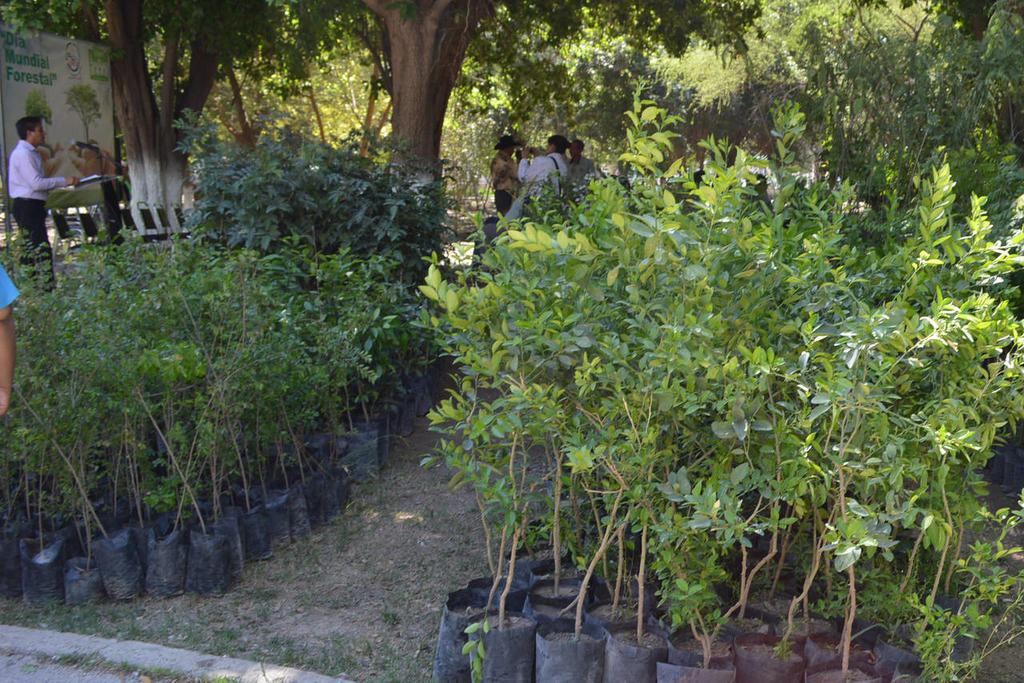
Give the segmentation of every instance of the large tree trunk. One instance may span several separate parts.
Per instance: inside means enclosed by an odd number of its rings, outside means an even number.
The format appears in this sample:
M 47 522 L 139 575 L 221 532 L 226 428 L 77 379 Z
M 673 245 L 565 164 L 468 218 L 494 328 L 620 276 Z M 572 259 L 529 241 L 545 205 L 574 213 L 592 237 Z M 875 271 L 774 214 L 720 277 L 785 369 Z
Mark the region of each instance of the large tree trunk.
M 400 4 L 385 0 L 362 0 L 379 17 L 385 26 L 390 76 L 387 80 L 393 104 L 392 123 L 393 135 L 402 146 L 407 158 L 428 162 L 438 159 L 444 117 L 452 89 L 460 72 L 469 42 L 477 32 L 481 21 L 493 13 L 495 0 L 419 0 L 417 14 L 407 19 L 403 18 Z
M 170 33 L 165 40 L 164 79 L 159 106 L 156 100 L 146 58 L 142 32 L 142 0 L 106 0 L 105 5 L 109 45 L 112 49 L 111 73 L 115 108 L 123 135 L 132 195 L 131 212 L 137 226 L 144 225 L 139 205 L 163 206 L 170 231 L 177 233 L 181 228 L 173 209 L 192 196 L 186 185 L 188 160 L 174 149 L 180 139 L 173 122 L 188 109 L 199 113 L 213 85 L 217 61 L 200 43 L 191 42 L 188 80 L 179 91 L 175 77 L 181 49 L 176 35 Z

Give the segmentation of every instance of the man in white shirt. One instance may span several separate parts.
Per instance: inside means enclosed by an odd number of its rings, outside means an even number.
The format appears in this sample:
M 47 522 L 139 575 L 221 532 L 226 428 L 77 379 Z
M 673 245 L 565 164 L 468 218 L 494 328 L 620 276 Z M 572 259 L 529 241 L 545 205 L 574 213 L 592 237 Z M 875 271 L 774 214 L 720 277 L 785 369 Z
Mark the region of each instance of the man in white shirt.
M 19 140 L 10 156 L 8 178 L 8 194 L 12 201 L 12 210 L 15 220 L 29 241 L 31 253 L 26 255 L 26 263 L 35 263 L 37 275 L 41 274 L 41 264 L 45 263 L 47 283 L 53 281 L 52 251 L 45 226 L 46 211 L 45 201 L 50 191 L 54 189 L 77 184 L 79 178 L 73 176 L 48 178 L 44 176 L 42 160 L 37 148 L 46 141 L 41 117 L 24 117 L 15 122 Z
M 519 164 L 518 175 L 526 196 L 530 198 L 538 196 L 546 185 L 550 185 L 556 194 L 560 193 L 562 180 L 566 177 L 567 169 L 564 155 L 569 146 L 569 142 L 564 136 L 555 134 L 548 138 L 546 151 L 544 155 L 538 155 L 539 150 L 532 148 L 527 150 L 533 159 L 522 159 Z
M 577 138 L 572 141 L 569 148 L 569 155 L 567 179 L 573 192 L 572 200 L 578 200 L 580 195 L 585 195 L 591 179 L 601 178 L 601 173 L 592 160 L 583 156 L 584 142 Z

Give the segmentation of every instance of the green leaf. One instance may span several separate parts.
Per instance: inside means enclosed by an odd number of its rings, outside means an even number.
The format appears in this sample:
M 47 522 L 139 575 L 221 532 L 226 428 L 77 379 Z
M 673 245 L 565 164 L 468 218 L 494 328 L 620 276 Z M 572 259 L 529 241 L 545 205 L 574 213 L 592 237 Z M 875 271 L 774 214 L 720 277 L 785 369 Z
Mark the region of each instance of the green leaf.
M 683 275 L 684 279 L 691 282 L 702 280 L 706 277 L 707 273 L 706 269 L 699 264 L 689 264 L 684 268 Z
M 825 413 L 831 410 L 831 406 L 828 404 L 824 404 L 818 406 L 812 410 L 808 418 L 812 422 Z
M 646 238 L 654 235 L 654 232 L 650 226 L 643 222 L 634 220 L 628 224 L 628 229 L 636 234 Z
M 675 400 L 675 393 L 670 391 L 664 391 L 662 392 L 658 392 L 654 395 L 658 404 L 658 410 L 662 412 L 668 411 L 674 406 Z
M 850 546 L 835 555 L 834 564 L 836 570 L 841 572 L 845 571 L 854 564 L 859 558 L 862 550 L 856 546 Z
M 855 500 L 851 499 L 847 501 L 847 509 L 854 514 L 863 517 L 871 517 L 872 513 L 866 508 Z
M 711 425 L 713 433 L 719 438 L 724 439 L 731 439 L 736 437 L 736 433 L 734 432 L 732 423 L 719 421 L 715 421 Z

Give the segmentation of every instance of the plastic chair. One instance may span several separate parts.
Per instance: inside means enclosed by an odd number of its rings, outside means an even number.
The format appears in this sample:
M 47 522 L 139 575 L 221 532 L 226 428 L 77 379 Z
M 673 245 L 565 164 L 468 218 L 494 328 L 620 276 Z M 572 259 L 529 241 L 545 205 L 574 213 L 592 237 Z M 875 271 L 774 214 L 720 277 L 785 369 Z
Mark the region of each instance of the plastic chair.
M 139 202 L 138 207 L 144 223 L 144 227 L 141 233 L 144 240 L 148 242 L 163 240 L 169 238 L 169 231 L 166 222 L 159 222 L 160 213 L 157 209 L 145 202 Z
M 87 238 L 94 238 L 99 234 L 99 230 L 94 218 L 87 210 L 78 214 L 78 219 Z
M 132 216 L 129 208 L 125 207 L 121 207 L 120 209 L 122 217 L 122 220 L 126 229 L 131 230 L 135 230 L 136 226 L 134 220 Z
M 56 211 L 52 211 L 51 216 L 59 237 L 62 239 L 70 239 L 73 235 L 66 217 L 62 212 Z

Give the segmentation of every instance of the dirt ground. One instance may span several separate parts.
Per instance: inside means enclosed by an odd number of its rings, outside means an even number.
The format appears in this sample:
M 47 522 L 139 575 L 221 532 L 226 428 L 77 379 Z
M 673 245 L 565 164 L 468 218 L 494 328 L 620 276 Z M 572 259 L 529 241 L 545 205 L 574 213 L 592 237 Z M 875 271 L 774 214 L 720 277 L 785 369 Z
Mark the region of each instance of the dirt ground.
M 431 452 L 438 435 L 429 431 L 425 417 L 418 419 L 415 434 L 397 444 L 378 482 L 355 488 L 353 502 L 343 519 L 314 533 L 308 542 L 286 549 L 273 559 L 251 567 L 241 592 L 254 598 L 239 616 L 258 631 L 253 639 L 282 637 L 337 653 L 333 668 L 319 673 L 342 674 L 357 681 L 429 681 L 440 618 L 447 593 L 465 585 L 468 580 L 488 574 L 482 531 L 474 495 L 470 489 L 449 490 L 450 473 L 443 467 L 424 468 L 420 463 L 422 456 Z
M 431 452 L 438 435 L 429 431 L 426 418 L 418 418 L 415 434 L 396 444 L 378 482 L 355 486 L 351 505 L 341 518 L 314 530 L 308 538 L 276 551 L 273 559 L 246 565 L 243 581 L 222 597 L 183 596 L 162 600 L 145 597 L 127 602 L 77 606 L 29 607 L 18 601 L 0 599 L 0 621 L 18 625 L 136 640 L 273 663 L 356 680 L 404 683 L 429 680 L 442 609 L 447 593 L 488 572 L 480 523 L 474 496 L 469 489 L 449 490 L 449 472 L 443 467 L 425 468 L 420 465 L 421 456 Z

